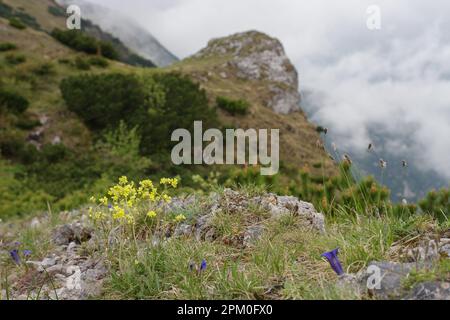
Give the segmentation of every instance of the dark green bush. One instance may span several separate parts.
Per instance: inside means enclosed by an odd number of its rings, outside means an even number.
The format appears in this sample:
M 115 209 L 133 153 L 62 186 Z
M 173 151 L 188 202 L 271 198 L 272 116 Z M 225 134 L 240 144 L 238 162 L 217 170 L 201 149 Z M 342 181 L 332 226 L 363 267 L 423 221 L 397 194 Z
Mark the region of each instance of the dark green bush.
M 113 45 L 109 42 L 103 41 L 99 41 L 93 37 L 89 36 L 81 30 L 65 30 L 55 29 L 50 33 L 53 37 L 63 44 L 77 51 L 84 52 L 88 54 L 95 54 L 99 53 L 103 56 L 110 59 L 117 60 L 119 56 Z
M 105 57 L 106 58 L 113 60 L 118 60 L 119 58 L 119 56 L 117 52 L 113 46 L 110 42 L 102 41 L 100 41 L 99 44 L 101 55 Z
M 216 100 L 217 107 L 227 111 L 228 112 L 233 115 L 239 114 L 240 115 L 244 115 L 248 113 L 248 108 L 249 110 L 250 105 L 247 101 L 243 100 L 234 100 L 224 97 L 217 97 Z
M 41 124 L 39 120 L 30 118 L 29 117 L 25 117 L 21 116 L 17 121 L 15 125 L 17 126 L 15 127 L 25 130 L 30 130 L 40 125 Z
M 26 29 L 26 25 L 18 18 L 14 17 L 11 17 L 9 20 L 9 25 L 17 29 L 21 30 Z
M 17 46 L 15 44 L 6 42 L 4 43 L 0 43 L 0 52 L 10 51 L 13 50 L 17 49 Z
M 5 56 L 5 58 L 6 62 L 11 65 L 17 65 L 25 62 L 26 61 L 26 57 L 24 55 L 18 54 L 9 54 Z
M 438 191 L 434 190 L 430 191 L 427 195 L 423 200 L 419 201 L 419 206 L 421 210 L 425 213 L 435 216 L 438 220 L 443 221 L 448 221 L 450 214 L 450 189 L 442 189 Z
M 178 128 L 184 128 L 192 132 L 194 121 L 202 121 L 204 129 L 217 126 L 217 117 L 215 109 L 209 107 L 206 92 L 202 89 L 188 77 L 174 73 L 156 75 L 154 78 L 158 86 L 162 87 L 165 95 L 163 103 L 158 103 L 149 108 L 148 116 L 148 120 L 143 128 L 142 151 L 146 154 L 154 154 L 170 150 L 173 145 L 171 141 L 171 135 L 174 130 Z
M 60 88 L 64 99 L 70 110 L 74 112 L 81 117 L 88 127 L 97 132 L 106 128 L 114 129 L 122 119 L 129 128 L 138 127 L 141 135 L 141 152 L 145 155 L 168 152 L 172 146 L 171 133 L 178 128 L 193 129 L 193 124 L 196 119 L 202 121 L 205 128 L 217 125 L 217 117 L 214 109 L 209 107 L 206 93 L 187 77 L 176 74 L 164 74 L 139 78 L 133 75 L 113 73 L 114 74 L 85 75 L 68 78 L 62 81 Z
M 65 65 L 70 65 L 71 63 L 71 61 L 70 60 L 65 58 L 60 58 L 62 59 L 58 59 L 58 63 Z
M 74 65 L 76 69 L 85 71 L 90 70 L 90 62 L 85 59 L 81 57 L 77 57 L 74 62 Z
M 75 50 L 83 52 L 90 54 L 96 54 L 98 50 L 98 44 L 96 39 L 87 35 L 80 30 L 65 30 L 55 29 L 50 33 L 53 37 L 63 44 Z
M 50 63 L 45 63 L 33 69 L 33 73 L 39 76 L 48 76 L 54 74 L 54 68 L 52 64 Z
M 64 10 L 60 7 L 52 6 L 48 6 L 48 12 L 54 16 L 59 17 L 66 17 L 66 14 Z
M 93 57 L 92 56 L 89 60 L 89 64 L 97 67 L 104 68 L 108 67 L 109 63 L 108 60 L 105 59 L 101 57 L 97 56 Z
M 20 158 L 24 148 L 24 139 L 17 130 L 11 129 L 9 127 L 7 131 L 3 130 L 0 131 L 0 147 L 1 155 L 7 158 L 16 158 L 14 159 Z
M 139 81 L 134 75 L 117 74 L 86 75 L 70 77 L 62 81 L 60 88 L 64 99 L 70 110 L 74 112 L 83 119 L 86 124 L 93 130 L 97 131 L 107 128 L 115 128 L 122 118 L 127 124 L 134 127 L 144 120 L 147 112 L 146 107 L 145 93 Z
M 5 108 L 9 111 L 13 113 L 18 114 L 22 113 L 28 108 L 29 104 L 28 100 L 20 94 L 13 91 L 7 90 L 3 88 L 0 88 L 0 108 Z

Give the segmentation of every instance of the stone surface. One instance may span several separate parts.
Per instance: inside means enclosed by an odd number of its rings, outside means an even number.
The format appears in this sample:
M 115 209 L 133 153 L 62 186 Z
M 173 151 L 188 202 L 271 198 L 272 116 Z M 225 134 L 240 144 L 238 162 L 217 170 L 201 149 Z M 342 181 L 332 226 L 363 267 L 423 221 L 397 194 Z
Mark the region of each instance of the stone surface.
M 292 215 L 296 217 L 305 225 L 319 232 L 324 232 L 325 228 L 324 217 L 322 213 L 317 212 L 312 204 L 301 201 L 294 197 L 278 196 L 270 193 L 259 196 L 250 197 L 240 192 L 229 189 L 225 189 L 221 195 L 215 194 L 211 194 L 207 205 L 203 207 L 198 208 L 200 211 L 193 224 L 182 223 L 175 228 L 172 236 L 186 236 L 193 234 L 198 240 L 213 241 L 217 239 L 217 234 L 213 225 L 213 219 L 217 213 L 222 212 L 233 215 L 238 214 L 247 216 L 249 220 L 242 235 L 238 235 L 230 242 L 236 245 L 240 244 L 245 247 L 253 244 L 263 236 L 264 226 L 257 217 L 251 217 L 254 210 L 261 210 L 267 213 L 266 220 L 273 219 L 277 219 L 285 215 Z M 176 199 L 177 204 L 177 208 L 186 206 L 181 204 L 179 199 Z
M 248 227 L 244 235 L 243 243 L 246 247 L 254 245 L 255 242 L 260 239 L 264 231 L 264 226 L 260 225 L 256 225 Z
M 79 222 L 75 222 L 71 224 L 66 224 L 61 226 L 54 230 L 52 237 L 53 241 L 56 245 L 67 245 L 71 242 L 81 243 L 87 241 L 91 238 L 92 234 L 92 230 L 84 226 Z
M 386 262 L 371 262 L 365 272 L 358 275 L 358 280 L 361 290 L 378 299 L 400 299 L 405 297 L 408 293 L 404 287 L 403 283 L 407 278 L 411 272 L 416 271 L 425 270 L 431 266 L 431 264 L 421 263 L 423 264 L 415 263 L 402 263 L 390 262 L 384 261 Z M 381 281 L 378 282 L 376 276 L 379 275 Z
M 407 296 L 406 299 L 413 300 L 450 300 L 450 282 L 438 282 L 426 282 L 418 284 L 413 288 L 412 293 Z

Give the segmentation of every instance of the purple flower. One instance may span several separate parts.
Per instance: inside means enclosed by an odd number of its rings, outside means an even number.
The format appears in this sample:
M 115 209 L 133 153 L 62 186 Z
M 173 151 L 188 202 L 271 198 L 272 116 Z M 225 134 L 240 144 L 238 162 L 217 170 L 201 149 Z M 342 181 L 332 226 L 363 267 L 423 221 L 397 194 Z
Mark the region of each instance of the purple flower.
M 207 264 L 205 259 L 203 259 L 201 263 L 199 271 L 201 272 L 205 270 L 207 268 Z
M 28 257 L 31 256 L 32 252 L 31 250 L 23 250 L 23 253 L 24 257 Z
M 338 258 L 338 254 L 339 248 L 337 248 L 333 250 L 322 254 L 321 256 L 326 258 L 330 264 L 330 265 L 332 268 L 336 273 L 339 276 L 343 275 L 344 273 L 342 266 Z
M 14 262 L 18 265 L 20 264 L 20 260 L 19 251 L 16 249 L 10 251 L 10 255 Z

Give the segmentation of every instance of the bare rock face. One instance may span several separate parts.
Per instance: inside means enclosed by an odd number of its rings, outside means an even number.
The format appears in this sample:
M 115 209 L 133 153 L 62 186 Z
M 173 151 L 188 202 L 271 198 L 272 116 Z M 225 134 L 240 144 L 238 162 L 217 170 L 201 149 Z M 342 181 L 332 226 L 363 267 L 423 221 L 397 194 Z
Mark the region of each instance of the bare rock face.
M 214 39 L 209 42 L 208 46 L 195 55 L 194 58 L 209 58 L 214 57 L 227 58 L 228 62 L 225 65 L 226 71 L 222 72 L 222 78 L 230 73 L 234 74 L 239 79 L 254 81 L 268 81 L 272 98 L 266 102 L 267 106 L 271 108 L 277 113 L 286 114 L 299 110 L 300 97 L 298 87 L 298 75 L 296 70 L 288 58 L 280 41 L 257 31 L 250 31 L 232 35 L 228 37 L 218 39 Z

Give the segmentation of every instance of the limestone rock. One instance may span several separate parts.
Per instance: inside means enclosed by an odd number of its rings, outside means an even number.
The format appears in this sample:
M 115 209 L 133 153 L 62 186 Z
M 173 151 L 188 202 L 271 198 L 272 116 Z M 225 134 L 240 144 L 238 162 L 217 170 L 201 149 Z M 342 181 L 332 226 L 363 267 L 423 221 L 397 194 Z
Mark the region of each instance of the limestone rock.
M 77 243 L 81 243 L 87 241 L 91 238 L 92 230 L 84 226 L 78 222 L 73 222 L 75 223 L 63 225 L 54 230 L 52 238 L 54 243 L 57 245 L 67 245 L 71 242 L 75 241 Z
M 433 282 L 426 282 L 417 284 L 413 289 L 412 293 L 407 296 L 406 299 L 413 300 L 450 300 L 450 282 L 439 282 L 435 281 Z
M 214 39 L 209 42 L 208 46 L 192 57 L 195 58 L 209 58 L 213 57 L 228 58 L 228 62 L 221 67 L 226 70 L 218 73 L 222 79 L 228 79 L 230 73 L 235 75 L 238 79 L 253 81 L 264 81 L 269 83 L 269 90 L 271 94 L 271 98 L 265 104 L 277 113 L 286 114 L 299 110 L 300 95 L 298 88 L 298 74 L 295 68 L 287 56 L 280 41 L 265 34 L 255 31 L 249 31 L 232 35 L 224 38 Z

